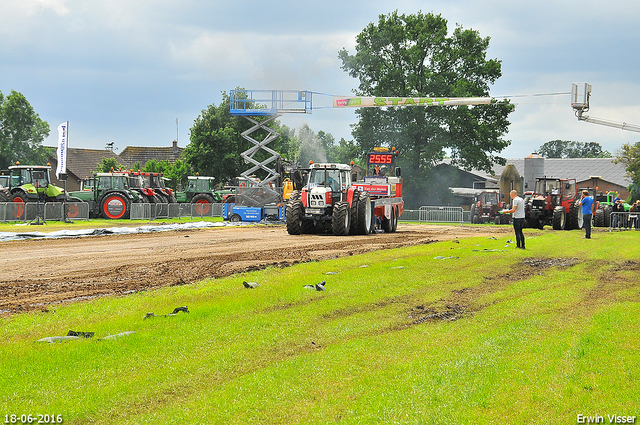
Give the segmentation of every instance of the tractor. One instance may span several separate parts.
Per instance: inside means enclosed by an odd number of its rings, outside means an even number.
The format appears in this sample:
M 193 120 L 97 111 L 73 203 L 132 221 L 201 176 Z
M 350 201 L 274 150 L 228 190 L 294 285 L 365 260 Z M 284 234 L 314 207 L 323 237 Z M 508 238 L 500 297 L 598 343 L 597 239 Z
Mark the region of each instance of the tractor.
M 367 174 L 362 182 L 357 182 L 351 174 L 352 165 L 327 163 L 315 164 L 311 162 L 301 191 L 293 191 L 286 206 L 286 223 L 288 233 L 292 235 L 329 232 L 335 235 L 368 234 L 379 228 L 386 232 L 396 232 L 398 219 L 404 210 L 404 202 L 402 198 L 402 180 L 399 167 L 395 169 L 395 175 L 385 176 L 380 173 L 369 174 L 370 167 L 393 167 L 397 153 L 394 148 L 375 148 L 373 152 L 367 154 Z
M 498 191 L 482 191 L 476 198 L 472 204 L 470 210 L 472 223 L 477 224 L 482 223 L 493 222 L 496 224 L 508 224 L 510 219 L 510 215 L 500 214 L 498 212 L 506 207 L 504 202 L 500 201 L 500 195 Z
M 94 187 L 90 190 L 84 190 L 72 192 L 73 195 L 89 203 L 89 211 L 91 217 L 101 216 L 107 219 L 127 219 L 130 215 L 130 207 L 132 203 L 138 203 L 147 202 L 145 198 L 141 193 L 131 189 L 129 172 L 114 172 L 112 173 L 95 173 L 93 181 Z
M 362 234 L 370 233 L 373 218 L 371 202 L 369 194 L 352 185 L 351 174 L 351 166 L 343 164 L 311 164 L 306 184 L 299 195 L 294 193 L 286 208 L 286 223 L 288 233 L 292 235 L 331 232 L 335 235 Z
M 552 225 L 554 230 L 568 230 L 580 228 L 579 217 L 580 206 L 578 204 L 580 198 L 577 195 L 575 179 L 561 179 L 544 177 L 536 179 L 535 189 L 525 204 L 525 218 L 526 227 L 543 229 L 544 225 Z
M 228 189 L 218 190 L 215 189 L 215 177 L 193 176 L 188 176 L 188 183 L 185 191 L 175 193 L 176 200 L 180 203 L 190 203 L 195 204 L 195 212 L 198 214 L 208 214 L 211 207 L 210 204 L 223 202 L 226 197 L 234 192 Z
M 177 203 L 176 198 L 173 190 L 165 186 L 165 180 L 167 180 L 161 173 L 143 172 L 137 173 L 130 173 L 133 175 L 138 174 L 142 176 L 144 183 L 144 188 L 152 189 L 155 194 L 157 198 L 156 203 Z
M 611 214 L 613 211 L 613 206 L 614 200 L 618 197 L 618 193 L 614 191 L 611 191 L 595 196 L 596 208 L 594 215 L 594 227 L 610 227 L 611 221 Z M 632 206 L 624 201 L 623 205 L 625 213 L 629 211 Z

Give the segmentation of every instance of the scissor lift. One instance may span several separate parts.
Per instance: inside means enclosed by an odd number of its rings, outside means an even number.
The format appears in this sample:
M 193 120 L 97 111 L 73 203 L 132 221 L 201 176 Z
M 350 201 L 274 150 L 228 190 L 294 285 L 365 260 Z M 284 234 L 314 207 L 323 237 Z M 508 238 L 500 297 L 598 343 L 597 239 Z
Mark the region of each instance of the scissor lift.
M 264 195 L 264 191 L 272 191 L 281 198 L 280 187 L 273 191 L 272 187 L 277 185 L 278 178 L 282 175 L 276 164 L 281 164 L 281 156 L 267 145 L 278 138 L 279 134 L 267 126 L 285 113 L 312 113 L 312 92 L 308 91 L 282 90 L 232 90 L 230 97 L 230 114 L 237 116 L 243 116 L 252 123 L 252 127 L 242 133 L 242 137 L 252 143 L 252 147 L 240 154 L 246 163 L 253 165 L 241 174 L 242 177 L 253 182 L 251 186 L 261 188 L 260 193 Z M 250 197 L 255 190 L 236 194 L 236 203 L 241 205 L 236 206 L 229 205 L 224 210 L 224 218 L 234 221 L 260 221 L 269 209 L 265 204 L 261 206 L 262 214 L 245 214 L 243 208 L 251 207 L 255 212 L 257 199 L 248 199 L 242 202 L 243 196 Z M 261 129 L 267 133 L 261 141 L 252 136 Z M 256 154 L 261 151 L 267 152 L 268 157 L 262 161 L 255 158 Z M 258 170 L 264 171 L 267 176 L 263 179 L 259 180 L 253 177 Z M 283 213 L 279 212 L 278 217 L 283 218 Z

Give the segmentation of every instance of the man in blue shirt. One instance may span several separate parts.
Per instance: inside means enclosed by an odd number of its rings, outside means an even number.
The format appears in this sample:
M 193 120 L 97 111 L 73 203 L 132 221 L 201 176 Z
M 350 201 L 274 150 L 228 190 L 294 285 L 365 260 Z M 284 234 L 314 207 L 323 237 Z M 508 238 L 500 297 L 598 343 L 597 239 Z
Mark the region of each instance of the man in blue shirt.
M 583 226 L 585 230 L 585 239 L 591 239 L 591 231 L 592 213 L 593 197 L 589 196 L 588 190 L 583 190 L 581 198 L 578 204 L 582 206 L 583 220 Z

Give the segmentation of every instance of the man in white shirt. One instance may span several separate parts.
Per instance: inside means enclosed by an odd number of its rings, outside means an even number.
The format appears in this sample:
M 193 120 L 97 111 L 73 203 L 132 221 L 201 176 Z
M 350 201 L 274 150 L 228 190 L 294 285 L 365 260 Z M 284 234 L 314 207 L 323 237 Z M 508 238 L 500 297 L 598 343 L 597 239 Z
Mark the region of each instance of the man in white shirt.
M 523 230 L 525 223 L 525 208 L 524 201 L 518 194 L 516 190 L 511 190 L 510 195 L 513 201 L 511 210 L 502 210 L 503 213 L 513 213 L 513 227 L 514 227 L 517 245 L 517 248 L 525 249 L 525 240 Z

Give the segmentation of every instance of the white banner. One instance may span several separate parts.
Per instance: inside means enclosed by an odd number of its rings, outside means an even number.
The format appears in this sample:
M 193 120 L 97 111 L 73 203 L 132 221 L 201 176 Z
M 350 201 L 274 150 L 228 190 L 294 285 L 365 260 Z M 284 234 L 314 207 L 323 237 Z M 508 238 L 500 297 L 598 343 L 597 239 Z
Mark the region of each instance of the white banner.
M 68 121 L 63 123 L 62 123 L 57 127 L 59 136 L 58 138 L 57 159 L 56 178 L 60 179 L 60 174 L 66 174 L 67 147 L 68 127 Z
M 420 106 L 473 105 L 490 104 L 493 98 L 489 97 L 450 98 L 409 97 L 346 97 L 334 96 L 333 103 L 333 107 L 359 107 L 410 106 Z

